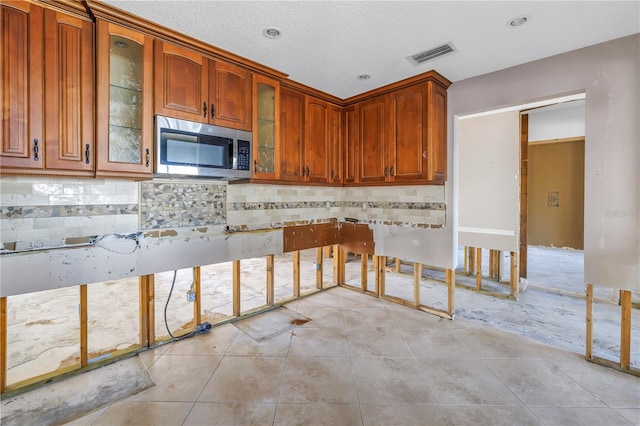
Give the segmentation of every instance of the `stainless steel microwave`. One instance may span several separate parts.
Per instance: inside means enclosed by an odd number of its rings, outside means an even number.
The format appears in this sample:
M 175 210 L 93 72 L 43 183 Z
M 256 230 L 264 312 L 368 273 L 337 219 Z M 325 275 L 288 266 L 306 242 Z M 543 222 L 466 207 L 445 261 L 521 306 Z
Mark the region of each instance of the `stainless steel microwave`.
M 230 180 L 251 178 L 251 174 L 252 136 L 250 132 L 156 115 L 155 120 L 156 139 L 155 154 L 154 174 L 161 177 L 165 176 L 206 177 Z

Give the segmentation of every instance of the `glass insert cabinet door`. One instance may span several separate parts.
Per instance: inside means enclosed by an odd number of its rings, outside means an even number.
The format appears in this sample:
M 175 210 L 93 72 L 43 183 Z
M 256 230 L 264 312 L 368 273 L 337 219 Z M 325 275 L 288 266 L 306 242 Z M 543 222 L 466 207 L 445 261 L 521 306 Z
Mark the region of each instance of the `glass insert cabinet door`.
M 279 162 L 278 145 L 278 118 L 280 91 L 279 82 L 275 80 L 259 75 L 255 75 L 253 80 L 254 88 L 253 92 L 254 127 L 253 177 L 259 179 L 273 179 L 278 177 Z
M 127 175 L 131 173 L 151 174 L 153 170 L 152 154 L 153 138 L 153 117 L 151 97 L 152 93 L 152 50 L 153 46 L 151 37 L 106 21 L 98 20 L 97 27 L 98 49 L 98 142 L 98 174 Z

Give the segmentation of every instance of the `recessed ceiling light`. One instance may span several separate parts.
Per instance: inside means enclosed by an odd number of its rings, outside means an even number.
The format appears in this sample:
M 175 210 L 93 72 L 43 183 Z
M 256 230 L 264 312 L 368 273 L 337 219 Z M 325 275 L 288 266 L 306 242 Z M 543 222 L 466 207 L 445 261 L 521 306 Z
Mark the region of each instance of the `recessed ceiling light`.
M 531 17 L 527 15 L 523 15 L 512 18 L 507 23 L 508 28 L 509 27 L 517 27 L 521 26 L 526 23 L 531 19 Z
M 263 33 L 265 37 L 270 38 L 277 38 L 281 36 L 281 32 L 280 30 L 276 28 L 271 27 L 263 30 Z
M 371 76 L 367 74 L 361 74 L 360 76 L 359 74 L 357 78 L 360 80 L 367 80 L 371 78 Z

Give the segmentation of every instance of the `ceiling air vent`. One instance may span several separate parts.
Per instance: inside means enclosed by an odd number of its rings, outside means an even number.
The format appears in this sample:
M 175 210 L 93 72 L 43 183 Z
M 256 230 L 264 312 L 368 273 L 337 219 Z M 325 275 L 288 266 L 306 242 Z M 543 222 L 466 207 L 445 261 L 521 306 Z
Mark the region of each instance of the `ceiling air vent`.
M 416 54 L 409 57 L 410 60 L 416 64 L 420 64 L 438 57 L 452 53 L 455 51 L 451 44 L 450 43 Z

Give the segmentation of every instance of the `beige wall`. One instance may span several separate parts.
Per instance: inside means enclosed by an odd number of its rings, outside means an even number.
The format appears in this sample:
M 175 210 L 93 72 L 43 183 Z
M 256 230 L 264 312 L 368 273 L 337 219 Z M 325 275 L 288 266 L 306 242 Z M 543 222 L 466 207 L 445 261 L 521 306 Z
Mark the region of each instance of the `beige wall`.
M 528 244 L 541 246 L 583 249 L 584 233 L 584 140 L 568 142 L 535 144 L 529 144 L 528 179 Z
M 449 128 L 453 130 L 458 116 L 528 103 L 575 93 L 586 93 L 585 108 L 585 234 L 584 239 L 585 261 L 585 281 L 596 285 L 640 291 L 640 128 L 638 118 L 640 114 L 640 33 L 627 37 L 554 56 L 481 76 L 455 82 L 448 90 Z M 459 148 L 454 140 L 455 132 L 449 135 L 454 154 Z M 455 201 L 449 210 L 457 217 Z

